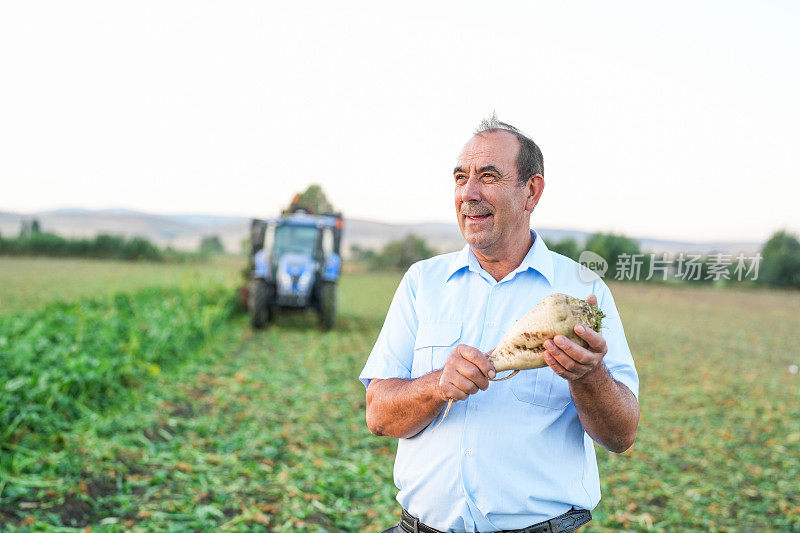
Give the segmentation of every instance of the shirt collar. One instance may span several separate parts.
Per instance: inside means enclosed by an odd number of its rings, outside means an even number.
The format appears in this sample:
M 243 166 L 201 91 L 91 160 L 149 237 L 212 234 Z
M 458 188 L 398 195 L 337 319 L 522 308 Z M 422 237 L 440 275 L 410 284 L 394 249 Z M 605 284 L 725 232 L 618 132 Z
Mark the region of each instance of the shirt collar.
M 533 230 L 531 230 L 531 237 L 534 242 L 530 249 L 521 263 L 511 274 L 515 275 L 528 269 L 533 269 L 540 273 L 548 282 L 552 287 L 554 279 L 554 268 L 551 253 L 541 237 Z M 464 268 L 477 273 L 484 272 L 475 255 L 467 243 L 455 256 L 454 256 L 449 265 L 447 273 L 447 280 L 449 281 L 455 273 Z

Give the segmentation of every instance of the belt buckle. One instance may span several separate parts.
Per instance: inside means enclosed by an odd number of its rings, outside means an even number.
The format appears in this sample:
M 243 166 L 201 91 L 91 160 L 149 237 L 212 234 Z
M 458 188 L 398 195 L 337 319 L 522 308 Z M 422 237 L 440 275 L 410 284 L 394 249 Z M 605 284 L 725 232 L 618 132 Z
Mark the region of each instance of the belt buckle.
M 403 508 L 402 512 L 401 521 L 401 527 L 404 531 L 408 531 L 407 527 L 411 527 L 411 533 L 419 533 L 420 531 L 419 527 L 420 521 L 417 517 L 414 516 L 409 513 Z M 410 524 L 407 523 L 410 522 Z
M 559 533 L 565 531 L 573 531 L 579 527 L 588 523 L 591 519 L 591 515 L 589 511 L 581 509 L 580 510 L 573 507 L 571 510 L 558 517 L 556 517 L 546 522 L 546 524 L 552 533 Z
M 578 521 L 577 517 L 571 516 L 567 516 L 562 518 L 558 522 L 558 527 L 562 529 L 566 528 L 571 527 L 577 526 L 579 521 Z

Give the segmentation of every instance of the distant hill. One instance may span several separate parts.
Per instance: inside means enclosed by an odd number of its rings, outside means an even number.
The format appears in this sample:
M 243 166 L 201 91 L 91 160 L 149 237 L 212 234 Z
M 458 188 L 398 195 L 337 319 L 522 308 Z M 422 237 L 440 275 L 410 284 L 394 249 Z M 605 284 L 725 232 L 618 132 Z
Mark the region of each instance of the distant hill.
M 42 230 L 68 237 L 92 237 L 100 233 L 145 237 L 160 246 L 169 246 L 183 250 L 196 250 L 203 236 L 218 235 L 228 253 L 243 253 L 242 242 L 247 238 L 250 218 L 196 214 L 174 215 L 161 215 L 122 209 L 89 210 L 68 208 L 29 214 L 0 212 L 0 234 L 10 236 L 18 234 L 22 220 L 34 217 L 40 221 Z M 412 233 L 421 236 L 433 247 L 442 253 L 463 248 L 464 242 L 456 223 L 433 223 L 391 224 L 358 219 L 346 219 L 342 247 L 343 255 L 349 258 L 351 245 L 369 249 L 379 249 L 388 242 Z M 638 241 L 643 250 L 657 252 L 695 252 L 752 253 L 761 249 L 762 243 L 754 242 L 687 242 L 639 238 Z M 536 229 L 547 243 L 572 238 L 582 245 L 592 232 L 540 228 Z
M 203 235 L 219 235 L 227 252 L 236 253 L 242 251 L 241 242 L 247 235 L 250 219 L 239 217 L 226 217 L 199 215 L 160 215 L 127 210 L 115 210 L 61 209 L 30 214 L 6 213 L 0 212 L 0 235 L 16 235 L 19 231 L 22 219 L 35 217 L 40 221 L 42 231 L 51 232 L 67 237 L 92 237 L 100 233 L 123 235 L 127 237 L 140 236 L 148 239 L 160 246 L 170 246 L 182 250 L 197 250 Z

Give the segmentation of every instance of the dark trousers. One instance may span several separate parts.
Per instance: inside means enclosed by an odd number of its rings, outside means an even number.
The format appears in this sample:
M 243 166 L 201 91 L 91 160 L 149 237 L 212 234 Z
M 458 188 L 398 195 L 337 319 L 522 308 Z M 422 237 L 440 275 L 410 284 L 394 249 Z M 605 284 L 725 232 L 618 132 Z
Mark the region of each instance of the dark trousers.
M 399 526 L 401 525 L 395 525 L 397 526 L 390 527 L 390 528 L 383 531 L 382 533 L 405 533 L 405 531 Z
M 398 525 L 396 525 L 385 530 L 381 533 L 405 533 L 405 531 Z
M 381 533 L 406 533 L 406 531 L 398 524 L 385 530 Z M 577 531 L 582 526 L 575 527 L 574 529 L 569 526 L 566 526 L 570 529 L 558 529 L 561 531 Z M 561 515 L 562 517 L 572 512 L 572 510 L 564 515 Z M 552 520 L 558 520 L 558 517 Z M 591 520 L 591 517 L 588 518 Z

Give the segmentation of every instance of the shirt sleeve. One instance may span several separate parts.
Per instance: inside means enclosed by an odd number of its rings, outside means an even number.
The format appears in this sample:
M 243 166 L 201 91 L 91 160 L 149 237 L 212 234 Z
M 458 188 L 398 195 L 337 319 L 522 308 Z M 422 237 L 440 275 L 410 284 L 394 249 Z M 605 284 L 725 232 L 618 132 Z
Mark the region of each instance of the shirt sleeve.
M 639 393 L 639 380 L 630 349 L 627 342 L 620 316 L 616 307 L 611 291 L 603 281 L 599 279 L 595 282 L 594 293 L 598 298 L 598 305 L 605 316 L 602 322 L 601 332 L 606 340 L 608 351 L 604 359 L 607 368 L 614 379 L 629 388 L 638 399 Z
M 410 380 L 412 365 L 414 344 L 418 325 L 418 319 L 415 308 L 415 302 L 418 277 L 415 264 L 404 275 L 394 296 L 379 336 L 359 377 L 366 388 L 372 379 L 401 378 Z

